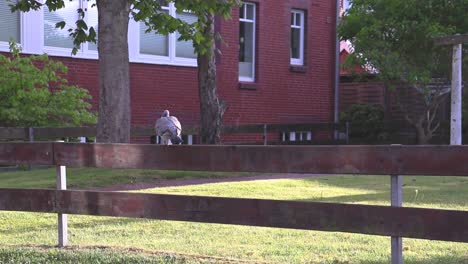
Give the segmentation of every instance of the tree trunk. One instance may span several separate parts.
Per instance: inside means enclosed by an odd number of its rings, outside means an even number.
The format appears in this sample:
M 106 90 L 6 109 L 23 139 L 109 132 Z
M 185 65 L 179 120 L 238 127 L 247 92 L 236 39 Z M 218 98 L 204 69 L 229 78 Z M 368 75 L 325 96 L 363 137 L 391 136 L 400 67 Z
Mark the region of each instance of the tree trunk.
M 418 146 L 419 145 L 425 145 L 429 143 L 429 141 L 432 137 L 433 136 L 428 133 L 427 133 L 422 124 L 420 125 L 415 124 L 416 134 L 417 138 L 416 138 Z
M 222 123 L 222 120 L 226 107 L 223 101 L 218 98 L 216 90 L 217 90 L 216 79 L 216 61 L 215 52 L 216 48 L 214 42 L 214 16 L 209 14 L 207 25 L 203 33 L 206 38 L 212 40 L 213 45 L 209 48 L 205 54 L 198 54 L 197 58 L 198 66 L 198 79 L 201 121 L 200 128 L 201 128 L 200 135 L 202 144 L 220 144 L 220 135 Z
M 112 143 L 128 143 L 130 139 L 131 113 L 130 96 L 129 71 L 128 32 L 130 5 L 130 0 L 97 0 L 97 6 L 99 14 L 98 19 L 99 82 L 99 114 L 97 128 L 97 142 Z

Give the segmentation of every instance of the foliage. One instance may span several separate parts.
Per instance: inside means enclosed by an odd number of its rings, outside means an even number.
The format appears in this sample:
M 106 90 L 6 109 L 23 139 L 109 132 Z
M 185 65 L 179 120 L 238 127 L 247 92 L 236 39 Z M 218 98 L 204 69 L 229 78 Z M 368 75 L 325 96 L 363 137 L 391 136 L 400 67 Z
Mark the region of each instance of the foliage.
M 11 58 L 0 54 L 0 126 L 50 126 L 91 124 L 96 122 L 96 117 L 94 113 L 90 112 L 91 106 L 86 100 L 92 99 L 87 90 L 77 86 L 69 85 L 63 75 L 67 73 L 67 67 L 61 63 L 50 60 L 46 54 L 42 55 L 20 56 L 20 50 L 15 43 L 10 42 L 10 49 L 12 53 Z
M 433 42 L 434 37 L 468 32 L 468 21 L 466 17 L 468 10 L 468 0 L 441 1 L 437 0 L 420 1 L 416 0 L 350 0 L 351 7 L 346 13 L 339 27 L 339 33 L 342 39 L 350 40 L 355 51 L 350 55 L 360 61 L 362 65 L 369 65 L 378 71 L 380 77 L 387 80 L 396 80 L 423 86 L 429 82 L 434 76 L 449 77 L 451 61 L 451 47 L 436 47 Z
M 352 105 L 347 111 L 341 113 L 340 120 L 341 118 L 341 122 L 350 122 L 350 137 L 370 137 L 374 138 L 378 136 L 383 130 L 384 112 L 381 106 L 377 105 L 361 104 Z
M 198 17 L 197 21 L 191 24 L 179 19 L 174 18 L 165 13 L 153 12 L 149 14 L 145 14 L 149 9 L 139 9 L 138 11 L 134 11 L 134 17 L 138 20 L 143 20 L 148 27 L 147 32 L 154 30 L 160 33 L 165 34 L 176 31 L 177 30 L 180 35 L 179 40 L 191 40 L 197 54 L 205 54 L 212 45 L 214 45 L 214 38 L 220 39 L 221 35 L 210 36 L 204 33 L 211 23 L 210 16 L 213 15 L 217 15 L 226 19 L 230 18 L 231 9 L 235 6 L 239 6 L 242 2 L 239 0 L 208 0 L 170 0 L 167 2 L 174 2 L 178 13 L 184 10 L 189 10 Z M 144 3 L 147 1 L 142 1 L 139 3 Z M 155 8 L 157 8 L 157 4 L 155 4 Z M 134 9 L 138 9 L 137 5 Z
M 395 82 L 416 90 L 424 103 L 424 109 L 415 113 L 409 113 L 406 109 L 402 109 L 406 114 L 405 119 L 414 126 L 417 132 L 418 143 L 426 145 L 440 125 L 435 118 L 440 104 L 442 103 L 447 91 L 430 88 L 429 84 L 436 79 L 450 79 L 452 46 L 435 46 L 434 37 L 444 36 L 468 32 L 468 21 L 466 17 L 468 10 L 468 0 L 457 0 L 449 1 L 429 0 L 425 1 L 415 0 L 350 0 L 350 8 L 346 13 L 338 29 L 341 38 L 350 41 L 354 49 L 350 57 L 378 73 L 378 78 L 382 79 L 391 88 Z M 468 73 L 468 59 L 464 58 L 465 80 Z M 400 106 L 407 107 L 400 102 Z M 465 45 L 464 54 L 467 50 Z
M 148 27 L 147 32 L 155 31 L 160 34 L 167 34 L 176 31 L 180 34 L 179 40 L 192 40 L 197 55 L 206 53 L 207 49 L 213 45 L 213 39 L 209 38 L 203 34 L 209 19 L 209 15 L 219 15 L 226 19 L 230 17 L 232 7 L 241 5 L 241 0 L 162 0 L 158 1 L 152 0 L 129 0 L 132 5 L 132 17 L 137 21 L 143 21 Z M 82 8 L 77 9 L 78 18 L 74 25 L 67 25 L 65 21 L 57 22 L 56 28 L 63 28 L 67 27 L 71 37 L 74 39 L 74 46 L 73 53 L 76 54 L 82 43 L 89 42 L 96 43 L 97 38 L 96 29 L 87 25 L 85 21 L 85 13 Z M 14 5 L 12 5 L 12 11 L 21 11 L 26 12 L 40 9 L 42 5 L 45 5 L 52 11 L 63 8 L 66 0 L 47 0 L 43 3 L 36 0 L 20 0 Z M 166 2 L 174 2 L 178 13 L 188 10 L 197 16 L 198 21 L 193 23 L 188 23 L 180 19 L 173 17 L 165 12 L 161 12 L 161 3 Z M 216 38 L 221 38 L 218 34 Z

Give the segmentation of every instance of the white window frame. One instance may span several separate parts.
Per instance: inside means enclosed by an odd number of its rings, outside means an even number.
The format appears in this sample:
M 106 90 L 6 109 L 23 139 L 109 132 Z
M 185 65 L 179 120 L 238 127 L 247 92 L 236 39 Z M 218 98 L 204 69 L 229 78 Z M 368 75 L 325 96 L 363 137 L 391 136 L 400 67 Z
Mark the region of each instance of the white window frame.
M 193 67 L 197 67 L 197 58 L 192 58 L 176 57 L 176 44 L 177 43 L 176 32 L 168 34 L 168 56 L 145 54 L 140 54 L 140 24 L 141 22 L 137 22 L 132 19 L 129 26 L 129 38 L 130 62 L 147 63 L 170 65 L 184 66 Z M 170 2 L 168 6 L 162 6 L 162 9 L 168 11 L 169 15 L 177 18 L 176 8 L 174 2 Z M 185 13 L 190 11 L 184 10 Z
M 303 10 L 299 10 L 293 9 L 290 14 L 294 14 L 293 19 L 291 26 L 290 38 L 292 38 L 292 28 L 296 28 L 300 29 L 299 58 L 293 58 L 292 55 L 292 47 L 290 47 L 291 51 L 290 52 L 290 64 L 293 65 L 304 65 L 304 48 L 305 42 L 304 33 L 305 25 L 304 21 L 305 13 Z M 296 16 L 299 13 L 300 17 L 299 25 L 297 25 Z
M 72 57 L 80 58 L 97 59 L 98 57 L 98 52 L 94 50 L 88 50 L 88 43 L 83 43 L 79 49 L 76 55 L 71 55 L 72 49 L 70 48 L 65 48 L 57 47 L 45 46 L 44 41 L 44 8 L 42 8 L 38 18 L 41 23 L 38 23 L 40 28 L 39 33 L 40 31 L 40 36 L 36 36 L 36 39 L 39 40 L 39 49 L 43 52 L 53 56 Z M 82 8 L 85 13 L 85 21 L 87 21 L 87 7 L 91 8 L 92 4 L 85 0 L 79 0 L 79 8 Z M 67 24 L 64 29 L 65 30 L 71 26 Z M 33 28 L 37 28 L 37 24 L 32 27 Z
M 242 8 L 243 16 L 245 18 L 239 18 L 239 23 L 252 23 L 253 25 L 253 39 L 252 37 L 253 44 L 252 65 L 252 77 L 239 76 L 239 81 L 244 82 L 254 82 L 255 80 L 256 57 L 256 34 L 257 36 L 256 27 L 256 4 L 254 3 L 247 2 L 243 2 Z M 244 5 L 249 5 L 253 7 L 253 19 L 247 19 L 247 7 L 244 8 Z

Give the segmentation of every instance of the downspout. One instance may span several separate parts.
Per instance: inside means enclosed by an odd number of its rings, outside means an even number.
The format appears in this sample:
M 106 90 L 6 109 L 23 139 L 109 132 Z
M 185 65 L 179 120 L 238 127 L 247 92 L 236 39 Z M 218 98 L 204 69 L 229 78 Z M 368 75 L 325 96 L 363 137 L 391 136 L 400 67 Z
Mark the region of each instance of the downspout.
M 339 121 L 339 63 L 340 43 L 338 35 L 338 26 L 340 22 L 340 10 L 341 0 L 336 0 L 336 15 L 335 36 L 336 40 L 335 47 L 335 62 L 334 95 L 334 123 L 338 123 Z M 334 136 L 336 141 L 337 139 L 338 141 L 338 130 L 335 130 Z

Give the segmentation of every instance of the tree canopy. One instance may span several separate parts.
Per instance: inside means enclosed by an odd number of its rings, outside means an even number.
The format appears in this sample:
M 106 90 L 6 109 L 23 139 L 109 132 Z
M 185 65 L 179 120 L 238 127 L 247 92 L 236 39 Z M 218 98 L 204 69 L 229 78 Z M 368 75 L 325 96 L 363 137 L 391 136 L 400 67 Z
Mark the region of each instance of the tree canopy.
M 434 37 L 468 32 L 468 0 L 450 0 L 446 1 L 434 0 L 350 0 L 350 7 L 346 12 L 338 29 L 341 39 L 350 41 L 354 50 L 353 57 L 355 61 L 369 66 L 377 70 L 380 76 L 386 79 L 399 80 L 414 84 L 419 83 L 426 83 L 435 76 L 442 77 L 448 77 L 451 64 L 451 47 L 436 47 L 433 42 Z
M 422 144 L 427 143 L 439 126 L 436 117 L 439 105 L 444 101 L 448 91 L 441 85 L 433 84 L 451 78 L 452 46 L 435 46 L 434 37 L 448 36 L 458 33 L 463 34 L 468 32 L 468 0 L 449 0 L 445 1 L 435 0 L 350 0 L 350 8 L 346 11 L 338 29 L 341 39 L 349 41 L 353 49 L 347 62 L 351 65 L 356 63 L 363 65 L 377 73 L 378 78 L 386 82 L 388 87 L 401 89 L 395 92 L 398 103 L 402 109 L 406 120 L 416 128 L 418 142 Z M 407 88 L 415 88 L 423 106 L 422 110 L 411 104 L 405 106 L 402 99 L 408 95 Z M 464 80 L 467 80 L 468 67 L 468 49 L 466 45 L 464 49 Z

